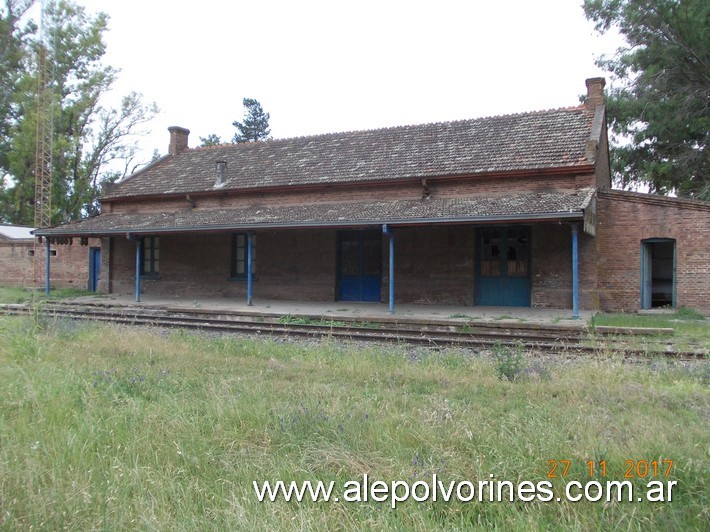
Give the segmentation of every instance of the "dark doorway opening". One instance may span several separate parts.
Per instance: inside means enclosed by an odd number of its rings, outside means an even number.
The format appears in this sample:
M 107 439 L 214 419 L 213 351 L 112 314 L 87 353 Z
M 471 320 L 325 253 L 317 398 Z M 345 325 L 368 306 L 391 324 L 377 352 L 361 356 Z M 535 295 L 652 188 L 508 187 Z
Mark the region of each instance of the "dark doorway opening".
M 675 308 L 675 240 L 669 239 L 654 239 L 642 242 L 642 267 L 641 276 L 642 280 L 641 297 L 642 309 L 668 307 Z

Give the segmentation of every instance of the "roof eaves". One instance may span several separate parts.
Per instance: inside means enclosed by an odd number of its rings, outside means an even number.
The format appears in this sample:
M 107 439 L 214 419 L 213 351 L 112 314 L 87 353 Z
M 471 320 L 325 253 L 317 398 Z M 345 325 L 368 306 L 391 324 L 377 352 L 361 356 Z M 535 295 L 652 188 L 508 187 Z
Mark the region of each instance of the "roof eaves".
M 389 180 L 378 177 L 338 182 L 324 181 L 310 183 L 284 184 L 222 188 L 206 190 L 187 190 L 183 191 L 139 194 L 102 198 L 102 202 L 118 202 L 159 200 L 183 198 L 187 195 L 194 197 L 200 197 L 219 196 L 244 193 L 253 194 L 267 192 L 290 191 L 310 191 L 320 189 L 329 189 L 335 187 L 396 185 L 416 182 L 422 179 L 430 181 L 438 181 L 464 179 L 497 178 L 512 177 L 532 177 L 577 174 L 584 174 L 595 171 L 594 163 L 575 161 L 567 165 L 561 166 L 503 170 L 490 170 L 461 174 L 448 174 L 422 173 Z
M 140 235 L 157 234 L 215 232 L 223 232 L 260 229 L 334 228 L 343 227 L 390 225 L 391 226 L 410 226 L 473 223 L 539 222 L 553 220 L 583 220 L 584 214 L 581 209 L 562 212 L 493 215 L 458 217 L 446 217 L 411 219 L 398 218 L 386 219 L 372 219 L 333 221 L 247 223 L 166 228 L 162 227 L 121 228 L 119 229 L 62 231 L 58 228 L 45 230 L 38 230 L 35 235 L 44 237 L 93 236 Z

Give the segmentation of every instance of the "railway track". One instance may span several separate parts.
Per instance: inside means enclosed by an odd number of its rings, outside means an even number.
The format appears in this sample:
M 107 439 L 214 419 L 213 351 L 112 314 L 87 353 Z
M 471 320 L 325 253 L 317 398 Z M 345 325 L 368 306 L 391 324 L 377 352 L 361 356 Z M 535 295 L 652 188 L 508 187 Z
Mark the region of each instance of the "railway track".
M 630 342 L 631 338 L 645 334 L 671 336 L 672 330 L 657 330 L 598 328 L 593 333 L 580 326 L 575 327 L 538 324 L 511 324 L 438 321 L 426 322 L 388 320 L 363 322 L 270 315 L 262 315 L 154 307 L 90 306 L 62 303 L 58 304 L 46 304 L 34 309 L 26 305 L 0 305 L 0 315 L 26 315 L 39 312 L 47 316 L 67 319 L 100 321 L 138 326 L 148 326 L 251 335 L 265 335 L 315 338 L 324 337 L 361 341 L 402 343 L 432 347 L 455 346 L 473 348 L 488 348 L 498 345 L 519 345 L 529 350 L 586 354 L 613 352 L 623 353 L 627 357 L 661 356 L 684 360 L 708 359 L 707 351 L 679 351 L 673 348 L 672 341 L 664 341 L 664 348 L 651 351 L 633 346 L 639 342 Z

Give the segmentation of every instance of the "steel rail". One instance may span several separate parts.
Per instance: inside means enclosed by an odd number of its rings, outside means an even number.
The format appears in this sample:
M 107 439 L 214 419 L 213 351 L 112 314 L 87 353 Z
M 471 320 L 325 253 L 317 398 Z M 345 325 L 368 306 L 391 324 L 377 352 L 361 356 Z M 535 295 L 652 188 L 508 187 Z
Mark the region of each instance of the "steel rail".
M 551 352 L 585 354 L 621 353 L 627 358 L 649 358 L 655 356 L 685 360 L 708 359 L 707 352 L 679 351 L 668 348 L 661 350 L 647 350 L 634 347 L 615 337 L 609 338 L 591 337 L 580 331 L 561 331 L 555 328 L 547 329 L 543 326 L 536 330 L 533 326 L 520 330 L 499 330 L 473 326 L 468 330 L 461 330 L 466 324 L 416 326 L 412 324 L 370 323 L 363 325 L 343 325 L 339 322 L 330 323 L 294 323 L 278 321 L 257 321 L 253 319 L 219 319 L 191 316 L 184 313 L 167 313 L 159 309 L 126 309 L 114 310 L 106 308 L 86 310 L 65 305 L 49 305 L 36 309 L 23 305 L 1 305 L 0 314 L 11 315 L 26 315 L 39 312 L 45 315 L 70 319 L 109 322 L 137 326 L 147 326 L 254 335 L 264 335 L 304 337 L 331 337 L 349 340 L 388 343 L 401 343 L 434 347 L 492 348 L 499 345 L 510 346 L 519 346 L 526 349 Z

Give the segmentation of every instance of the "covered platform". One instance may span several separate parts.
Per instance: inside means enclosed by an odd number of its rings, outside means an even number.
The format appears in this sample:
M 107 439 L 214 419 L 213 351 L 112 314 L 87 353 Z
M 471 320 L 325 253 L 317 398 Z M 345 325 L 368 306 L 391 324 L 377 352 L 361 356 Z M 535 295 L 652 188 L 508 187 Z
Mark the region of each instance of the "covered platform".
M 152 308 L 166 311 L 219 316 L 232 315 L 236 316 L 277 317 L 288 316 L 313 320 L 359 322 L 441 324 L 460 325 L 467 322 L 507 324 L 548 325 L 566 325 L 580 329 L 584 328 L 593 315 L 593 311 L 580 311 L 580 319 L 574 319 L 572 309 L 547 309 L 516 307 L 429 305 L 415 304 L 398 304 L 396 314 L 390 314 L 388 303 L 348 302 L 320 302 L 253 299 L 251 306 L 241 298 L 208 297 L 192 299 L 144 294 L 138 304 L 132 294 L 110 295 L 85 296 L 69 300 L 74 304 L 102 307 L 139 307 L 147 310 Z

